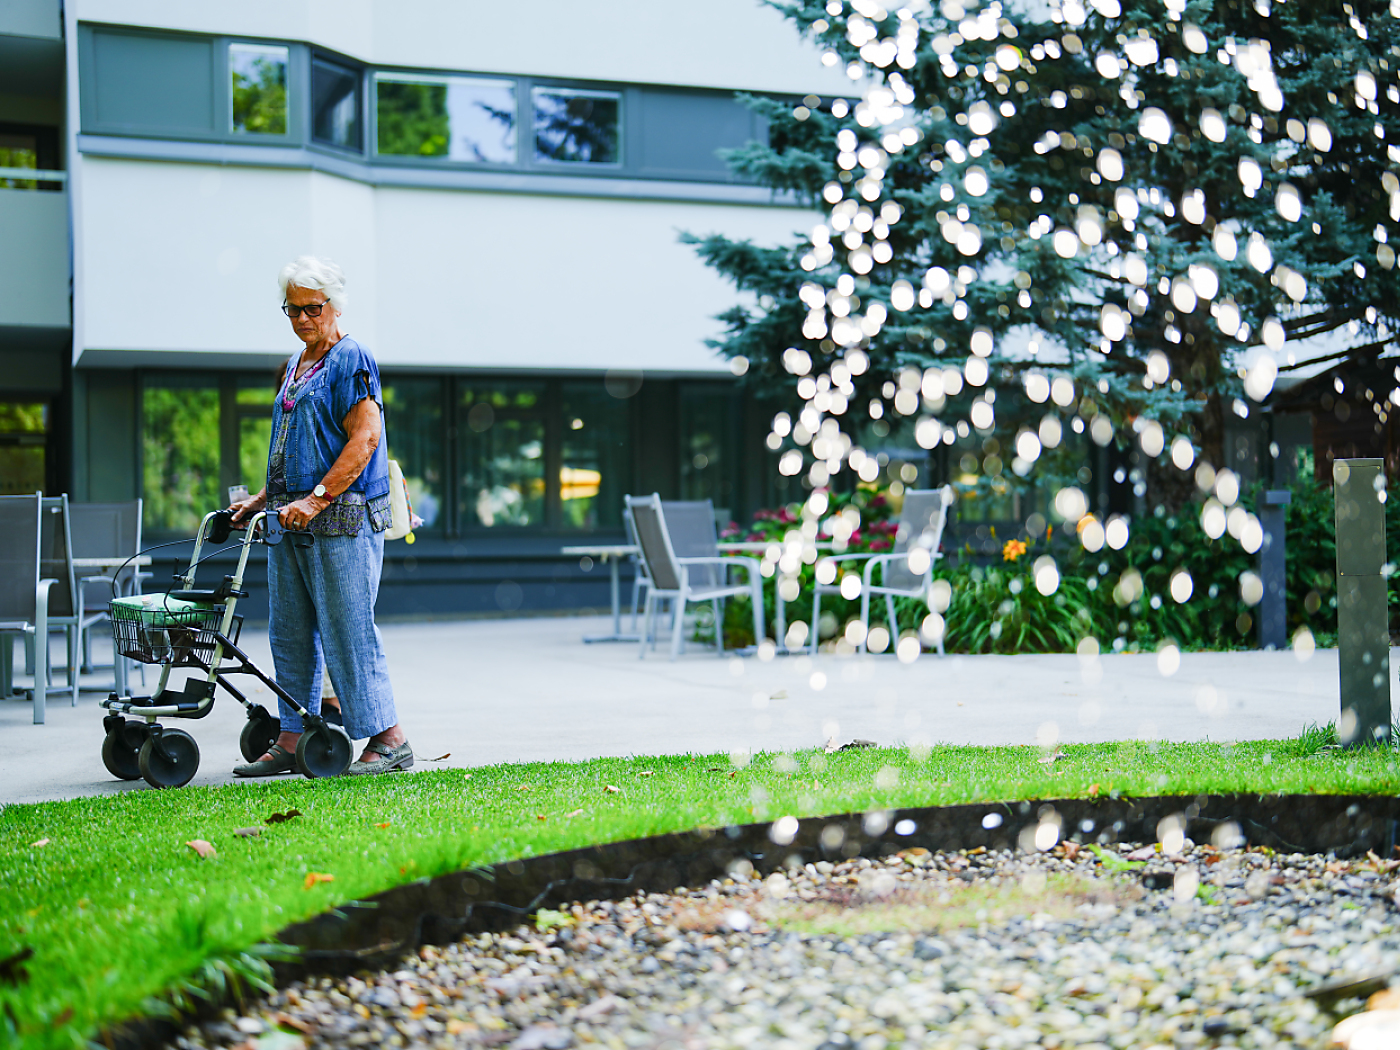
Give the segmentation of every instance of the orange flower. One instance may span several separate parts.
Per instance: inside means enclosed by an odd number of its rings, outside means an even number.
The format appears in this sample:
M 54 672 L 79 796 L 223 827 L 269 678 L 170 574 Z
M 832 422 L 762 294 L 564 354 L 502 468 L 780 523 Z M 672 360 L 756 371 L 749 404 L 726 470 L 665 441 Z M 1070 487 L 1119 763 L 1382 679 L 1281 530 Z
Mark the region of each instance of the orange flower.
M 1013 562 L 1026 553 L 1027 549 L 1027 545 L 1022 541 L 1013 539 L 1006 542 L 1003 549 L 1003 555 L 1004 561 Z

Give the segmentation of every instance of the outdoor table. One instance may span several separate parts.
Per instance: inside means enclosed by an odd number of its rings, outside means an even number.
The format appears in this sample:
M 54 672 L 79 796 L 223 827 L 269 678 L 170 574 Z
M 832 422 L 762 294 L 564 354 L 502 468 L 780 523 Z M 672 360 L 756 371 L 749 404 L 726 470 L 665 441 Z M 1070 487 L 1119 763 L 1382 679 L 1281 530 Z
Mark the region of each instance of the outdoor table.
M 618 545 L 568 546 L 561 549 L 562 555 L 595 558 L 610 566 L 611 605 L 613 621 L 613 632 L 608 635 L 585 636 L 583 641 L 589 644 L 597 642 L 621 642 L 640 641 L 640 634 L 623 634 L 621 628 L 620 585 L 620 561 L 638 554 L 639 548 L 633 545 L 619 544 Z
M 74 557 L 72 562 L 75 569 L 119 569 L 128 564 L 135 567 L 145 567 L 152 564 L 152 558 L 148 555 L 140 555 L 135 557 L 112 556 L 108 557 Z
M 793 652 L 786 645 L 786 631 L 785 602 L 781 593 L 780 581 L 775 571 L 776 635 L 776 651 L 780 653 Z M 783 547 L 781 540 L 754 541 L 723 543 L 718 544 L 721 553 L 742 553 L 765 552 L 773 546 Z M 832 542 L 823 541 L 812 544 L 817 550 L 830 550 L 833 546 Z M 812 633 L 818 628 L 812 623 L 809 628 Z

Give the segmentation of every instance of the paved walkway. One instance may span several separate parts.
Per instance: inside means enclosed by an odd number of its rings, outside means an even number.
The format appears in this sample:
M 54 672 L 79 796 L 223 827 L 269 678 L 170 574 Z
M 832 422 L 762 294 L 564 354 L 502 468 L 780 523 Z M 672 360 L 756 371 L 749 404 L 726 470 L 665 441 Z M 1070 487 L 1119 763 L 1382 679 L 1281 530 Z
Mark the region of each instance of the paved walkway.
M 611 627 L 605 620 L 572 618 L 389 624 L 382 628 L 403 723 L 424 768 L 446 753 L 441 765 L 472 766 L 501 762 L 573 760 L 612 755 L 797 749 L 860 736 L 884 744 L 926 741 L 985 745 L 1099 741 L 1138 737 L 1227 740 L 1294 736 L 1305 723 L 1330 721 L 1339 715 L 1337 651 L 1323 649 L 1301 664 L 1291 652 L 1186 654 L 1174 676 L 1163 677 L 1154 655 L 1110 655 L 1086 666 L 1075 655 L 921 658 L 907 667 L 892 657 L 717 657 L 694 646 L 675 663 L 660 653 L 638 661 L 636 644 L 583 645 L 581 637 Z M 38 801 L 145 788 L 112 780 L 101 763 L 101 692 L 85 692 L 77 708 L 50 694 L 47 725 L 33 726 L 28 702 L 1 700 L 0 803 Z M 183 725 L 197 738 L 204 756 L 195 784 L 228 783 L 244 718 L 241 706 L 222 692 L 209 718 Z M 270 670 L 266 633 L 248 631 L 243 640 L 254 658 Z M 253 694 L 275 711 L 270 691 Z

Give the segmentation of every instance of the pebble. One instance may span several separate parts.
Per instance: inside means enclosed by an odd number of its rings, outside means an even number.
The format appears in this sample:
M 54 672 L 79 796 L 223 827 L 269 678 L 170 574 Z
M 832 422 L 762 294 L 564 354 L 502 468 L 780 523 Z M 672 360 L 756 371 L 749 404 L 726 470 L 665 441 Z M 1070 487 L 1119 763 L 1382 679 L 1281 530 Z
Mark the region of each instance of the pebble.
M 743 870 L 701 887 L 563 907 L 573 923 L 544 932 L 525 925 L 507 933 L 474 935 L 448 946 L 423 948 L 389 971 L 303 981 L 181 1033 L 172 1050 L 373 1047 L 505 1047 L 528 1050 L 592 1047 L 685 1050 L 883 1050 L 888 1047 L 1013 1050 L 1024 1047 L 1165 1050 L 1170 1047 L 1320 1047 L 1340 1018 L 1357 1013 L 1392 972 L 1400 984 L 1399 879 L 1393 862 L 1215 849 L 1186 842 L 1180 854 L 1164 855 L 1154 847 L 1115 846 L 1119 861 L 1142 856 L 1141 866 L 1109 871 L 1090 850 L 1064 843 L 1045 853 L 909 850 L 892 858 L 813 864 L 761 879 Z M 792 916 L 868 917 L 913 903 L 925 907 L 923 927 L 843 934 L 798 932 Z M 991 915 L 976 903 L 1017 887 L 1053 911 Z M 1347 999 L 1303 993 L 1379 975 Z M 1043 890 L 1046 877 L 1075 876 L 1071 899 Z

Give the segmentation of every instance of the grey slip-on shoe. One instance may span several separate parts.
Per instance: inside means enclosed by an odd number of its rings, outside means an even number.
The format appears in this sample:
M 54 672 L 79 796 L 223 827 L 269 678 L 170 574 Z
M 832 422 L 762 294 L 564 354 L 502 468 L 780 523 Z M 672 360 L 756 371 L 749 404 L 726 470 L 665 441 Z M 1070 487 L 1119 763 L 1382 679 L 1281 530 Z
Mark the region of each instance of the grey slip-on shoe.
M 252 778 L 273 776 L 282 774 L 299 772 L 295 755 L 275 743 L 266 752 L 272 757 L 267 760 L 259 760 L 234 767 L 233 772 L 235 776 Z
M 407 741 L 393 748 L 371 739 L 364 749 L 382 757 L 374 761 L 356 761 L 349 766 L 346 775 L 369 775 L 390 772 L 401 769 L 409 769 L 413 766 L 414 756 L 410 745 Z

